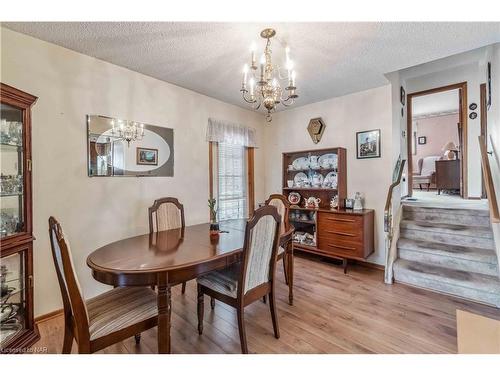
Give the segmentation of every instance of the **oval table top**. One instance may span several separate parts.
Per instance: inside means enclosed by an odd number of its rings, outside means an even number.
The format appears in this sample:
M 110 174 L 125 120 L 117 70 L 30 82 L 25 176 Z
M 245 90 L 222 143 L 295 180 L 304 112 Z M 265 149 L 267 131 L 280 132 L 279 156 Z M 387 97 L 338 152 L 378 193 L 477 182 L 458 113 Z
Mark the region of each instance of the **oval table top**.
M 92 270 L 112 274 L 144 274 L 177 270 L 206 262 L 210 262 L 218 258 L 226 258 L 233 253 L 239 253 L 243 248 L 246 220 L 231 220 L 220 222 L 220 230 L 224 232 L 219 234 L 219 238 L 214 239 L 209 236 L 209 223 L 184 227 L 185 229 L 176 229 L 145 234 L 120 240 L 101 247 L 90 254 L 87 259 L 87 264 Z

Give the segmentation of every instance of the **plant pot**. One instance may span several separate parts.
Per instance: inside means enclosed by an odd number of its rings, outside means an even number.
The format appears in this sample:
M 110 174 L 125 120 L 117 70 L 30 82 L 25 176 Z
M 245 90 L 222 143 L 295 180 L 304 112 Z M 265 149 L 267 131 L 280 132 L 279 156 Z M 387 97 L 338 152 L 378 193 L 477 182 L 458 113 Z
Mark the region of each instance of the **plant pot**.
M 210 236 L 217 237 L 219 236 L 219 223 L 210 223 Z

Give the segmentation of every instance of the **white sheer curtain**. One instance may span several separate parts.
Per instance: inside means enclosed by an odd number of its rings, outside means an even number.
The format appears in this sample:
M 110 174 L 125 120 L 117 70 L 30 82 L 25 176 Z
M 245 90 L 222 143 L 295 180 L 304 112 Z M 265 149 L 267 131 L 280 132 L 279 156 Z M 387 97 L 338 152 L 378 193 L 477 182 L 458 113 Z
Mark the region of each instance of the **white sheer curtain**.
M 209 117 L 207 129 L 206 138 L 208 142 L 224 143 L 248 147 L 256 147 L 256 138 L 255 129 L 236 124 L 213 119 Z

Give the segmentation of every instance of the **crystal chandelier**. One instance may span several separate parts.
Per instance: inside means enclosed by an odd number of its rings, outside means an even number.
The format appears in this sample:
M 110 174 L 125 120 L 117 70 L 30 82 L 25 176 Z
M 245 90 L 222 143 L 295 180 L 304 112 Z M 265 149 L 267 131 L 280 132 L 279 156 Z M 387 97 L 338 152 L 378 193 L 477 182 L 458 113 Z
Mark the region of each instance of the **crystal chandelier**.
M 296 74 L 293 68 L 293 64 L 289 57 L 290 51 L 289 47 L 285 48 L 286 56 L 286 73 L 278 65 L 273 66 L 271 54 L 271 38 L 276 35 L 276 30 L 268 28 L 259 33 L 261 37 L 267 40 L 264 52 L 260 59 L 260 68 L 257 67 L 255 55 L 255 45 L 251 49 L 251 60 L 250 71 L 247 64 L 244 65 L 242 85 L 240 91 L 245 102 L 252 104 L 253 108 L 257 110 L 263 105 L 267 111 L 266 119 L 268 122 L 272 121 L 271 113 L 276 111 L 277 104 L 281 104 L 286 107 L 292 105 L 297 97 L 295 81 Z M 286 86 L 284 90 L 281 88 L 279 81 L 286 81 Z M 251 76 L 248 82 L 249 75 Z
M 130 142 L 143 140 L 144 135 L 144 124 L 140 124 L 136 122 L 131 121 L 117 120 L 118 124 L 118 127 L 115 127 L 115 122 L 116 121 L 112 120 L 112 135 L 118 134 L 118 138 L 126 141 L 130 148 Z

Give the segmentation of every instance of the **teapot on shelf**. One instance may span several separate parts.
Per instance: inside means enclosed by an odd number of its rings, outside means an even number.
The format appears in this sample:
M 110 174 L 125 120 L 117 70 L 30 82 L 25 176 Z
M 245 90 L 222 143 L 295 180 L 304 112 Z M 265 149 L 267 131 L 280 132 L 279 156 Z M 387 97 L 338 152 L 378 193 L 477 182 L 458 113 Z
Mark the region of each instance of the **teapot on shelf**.
M 310 197 L 306 199 L 305 200 L 305 206 L 308 208 L 319 208 L 319 204 L 320 204 L 321 200 L 320 198 Z

